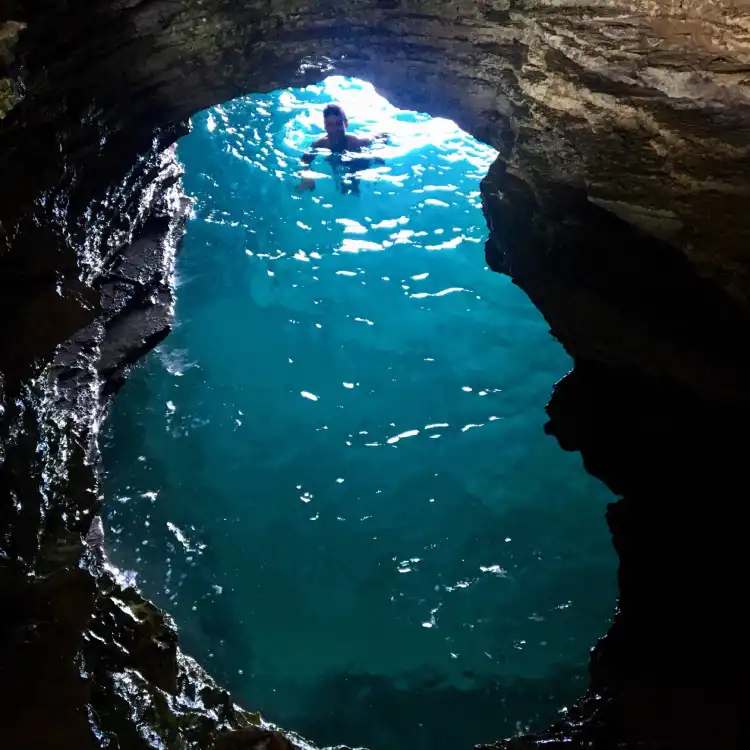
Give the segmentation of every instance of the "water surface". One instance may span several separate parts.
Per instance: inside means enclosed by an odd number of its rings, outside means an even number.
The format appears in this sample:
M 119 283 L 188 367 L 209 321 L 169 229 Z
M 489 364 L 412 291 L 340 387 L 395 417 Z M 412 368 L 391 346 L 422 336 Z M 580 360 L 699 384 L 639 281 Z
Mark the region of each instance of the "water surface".
M 105 455 L 110 554 L 116 566 L 175 617 L 185 649 L 197 657 L 248 706 L 320 743 L 449 750 L 546 724 L 583 690 L 589 649 L 607 627 L 615 596 L 615 563 L 603 516 L 607 491 L 583 471 L 580 461 L 543 434 L 544 408 L 552 386 L 572 364 L 524 293 L 483 265 L 485 231 L 478 184 L 496 154 L 448 122 L 393 108 L 366 84 L 333 78 L 319 86 L 239 99 L 200 114 L 178 150 L 186 169 L 185 188 L 197 200 L 178 267 L 178 319 L 174 333 L 136 369 L 112 409 Z M 344 103 L 354 133 L 390 132 L 390 143 L 376 151 L 386 165 L 362 172 L 360 196 L 342 195 L 326 161 L 318 159 L 316 192 L 295 193 L 297 159 L 321 129 L 321 108 L 333 98 Z

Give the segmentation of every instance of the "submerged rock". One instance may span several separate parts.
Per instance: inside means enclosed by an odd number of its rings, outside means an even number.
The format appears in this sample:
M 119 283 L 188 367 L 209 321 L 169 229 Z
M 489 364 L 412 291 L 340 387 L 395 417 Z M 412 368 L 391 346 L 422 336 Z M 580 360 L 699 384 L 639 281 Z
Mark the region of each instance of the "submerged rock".
M 740 737 L 734 650 L 742 640 L 731 626 L 718 633 L 710 616 L 740 599 L 732 566 L 742 479 L 733 431 L 740 431 L 748 403 L 748 365 L 743 353 L 750 311 L 750 211 L 747 7 L 731 2 L 647 0 L 592 2 L 458 0 L 452 3 L 355 0 L 346 3 L 98 0 L 81 8 L 55 1 L 9 0 L 0 9 L 0 565 L 2 683 L 13 688 L 0 705 L 0 742 L 5 748 L 210 747 L 239 741 L 266 748 L 288 742 L 242 710 L 179 650 L 168 618 L 112 577 L 85 540 L 102 504 L 96 475 L 98 430 L 107 402 L 133 361 L 168 333 L 172 302 L 172 266 L 186 206 L 179 192 L 179 169 L 169 151 L 192 112 L 243 93 L 304 84 L 332 72 L 369 79 L 396 104 L 447 116 L 501 152 L 482 189 L 491 233 L 487 248 L 489 265 L 513 277 L 546 316 L 556 336 L 577 359 L 577 370 L 552 399 L 552 429 L 565 447 L 582 451 L 588 468 L 624 497 L 609 516 L 621 564 L 621 617 L 592 660 L 592 691 L 570 719 L 545 737 L 512 741 L 586 747 L 739 747 Z M 699 549 L 700 577 L 681 574 Z M 560 420 L 561 403 L 573 410 Z

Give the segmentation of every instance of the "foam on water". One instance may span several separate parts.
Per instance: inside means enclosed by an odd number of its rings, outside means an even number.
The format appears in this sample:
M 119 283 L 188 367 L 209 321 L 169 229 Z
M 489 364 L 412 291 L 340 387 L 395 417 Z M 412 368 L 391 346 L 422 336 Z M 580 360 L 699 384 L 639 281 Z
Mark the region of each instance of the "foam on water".
M 558 710 L 582 692 L 589 649 L 606 630 L 615 595 L 615 563 L 603 516 L 607 492 L 583 471 L 579 456 L 565 453 L 543 433 L 544 407 L 552 386 L 572 365 L 531 303 L 509 280 L 484 268 L 479 182 L 496 154 L 446 121 L 395 109 L 365 84 L 333 77 L 319 86 L 236 100 L 195 117 L 193 133 L 178 146 L 196 208 L 178 266 L 178 318 L 175 332 L 137 368 L 113 407 L 105 453 L 110 555 L 177 619 L 183 644 L 248 706 L 322 744 L 343 742 L 380 748 L 402 745 L 439 750 L 489 740 L 553 720 Z M 333 98 L 345 104 L 354 133 L 390 132 L 390 143 L 376 151 L 386 164 L 361 173 L 361 195 L 341 195 L 324 159 L 315 162 L 316 192 L 295 193 L 298 157 L 320 131 L 322 106 Z

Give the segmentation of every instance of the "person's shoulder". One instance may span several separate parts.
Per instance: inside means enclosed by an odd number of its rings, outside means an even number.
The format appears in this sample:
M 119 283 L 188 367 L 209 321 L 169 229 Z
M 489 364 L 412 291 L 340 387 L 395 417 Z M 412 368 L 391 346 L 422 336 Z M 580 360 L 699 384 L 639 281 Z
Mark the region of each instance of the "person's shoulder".
M 372 144 L 372 140 L 369 138 L 365 138 L 357 136 L 347 134 L 347 148 L 352 149 L 366 147 Z
M 328 136 L 324 136 L 319 138 L 312 143 L 312 148 L 327 148 L 329 144 L 328 143 Z

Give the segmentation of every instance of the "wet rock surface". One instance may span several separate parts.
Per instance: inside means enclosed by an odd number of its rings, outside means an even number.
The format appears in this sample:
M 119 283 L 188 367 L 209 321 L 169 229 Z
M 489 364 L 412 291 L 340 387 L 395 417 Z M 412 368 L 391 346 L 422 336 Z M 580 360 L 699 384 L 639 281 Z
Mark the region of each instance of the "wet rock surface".
M 171 274 L 186 209 L 172 149 L 192 112 L 240 94 L 307 83 L 333 72 L 368 78 L 396 104 L 450 117 L 501 152 L 482 189 L 491 235 L 486 248 L 490 266 L 513 277 L 545 315 L 554 333 L 576 358 L 576 370 L 557 387 L 549 407 L 551 433 L 623 498 L 609 508 L 608 520 L 620 561 L 620 609 L 614 626 L 592 654 L 590 690 L 562 723 L 542 736 L 512 740 L 506 747 L 740 748 L 741 574 L 742 437 L 748 406 L 746 341 L 750 311 L 749 244 L 750 8 L 738 2 L 647 0 L 596 2 L 528 0 L 385 1 L 236 3 L 228 0 L 98 0 L 82 6 L 33 0 L 7 0 L 0 7 L 0 684 L 0 744 L 4 748 L 285 747 L 302 742 L 258 727 L 259 718 L 238 708 L 192 660 L 180 653 L 170 618 L 112 578 L 100 542 L 97 432 L 108 401 L 134 360 L 168 334 L 173 300 Z
M 742 721 L 743 669 L 736 659 L 746 618 L 737 592 L 742 590 L 744 526 L 738 506 L 743 470 L 741 431 L 748 414 L 695 400 L 691 393 L 647 380 L 638 374 L 580 361 L 573 372 L 557 385 L 547 409 L 550 419 L 545 430 L 556 438 L 563 449 L 581 451 L 587 470 L 607 483 L 621 498 L 608 506 L 607 521 L 619 559 L 619 602 L 614 624 L 592 651 L 589 691 L 560 724 L 539 737 L 497 745 L 511 749 L 537 743 L 547 747 L 608 747 L 661 748 L 743 747 L 744 739 Z

